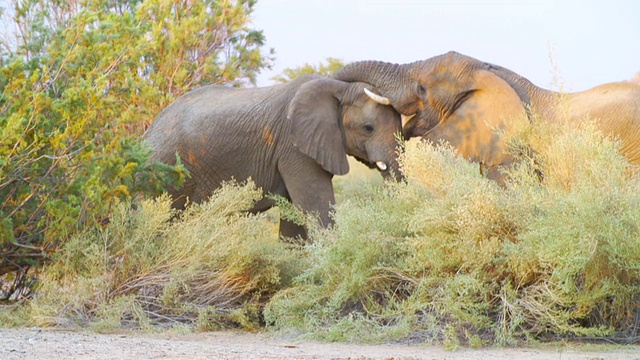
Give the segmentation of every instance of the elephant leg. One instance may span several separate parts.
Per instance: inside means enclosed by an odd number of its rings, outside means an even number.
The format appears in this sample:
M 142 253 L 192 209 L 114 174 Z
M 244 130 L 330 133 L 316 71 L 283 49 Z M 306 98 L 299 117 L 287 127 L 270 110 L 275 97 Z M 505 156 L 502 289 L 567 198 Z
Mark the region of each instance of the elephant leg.
M 480 162 L 479 166 L 480 170 L 480 174 L 491 180 L 496 181 L 500 186 L 505 187 L 506 185 L 506 176 L 502 168 L 511 167 L 512 163 L 506 166 L 495 166 L 489 167 Z
M 299 225 L 280 216 L 279 223 L 279 235 L 284 241 L 295 243 L 298 239 L 307 240 L 307 232 L 303 225 Z M 248 212 L 254 214 L 264 212 L 272 208 L 276 204 L 272 199 L 265 197 L 257 202 Z M 289 194 L 279 194 L 289 199 Z
M 300 153 L 295 161 L 289 161 L 279 164 L 279 169 L 291 200 L 293 204 L 303 210 L 305 214 L 314 214 L 317 218 L 319 227 L 327 227 L 333 224 L 333 220 L 330 215 L 330 211 L 335 203 L 335 199 L 332 182 L 333 175 L 323 169 L 312 159 Z M 285 230 L 290 231 L 293 227 L 289 225 L 285 225 Z M 303 234 L 297 233 L 304 239 L 306 239 L 306 232 Z
M 279 224 L 279 233 L 281 238 L 288 239 L 300 239 L 304 240 L 308 239 L 307 231 L 304 226 L 295 223 L 285 219 L 281 218 Z
M 255 214 L 263 212 L 268 210 L 274 206 L 275 204 L 273 200 L 269 198 L 265 197 L 255 203 L 253 207 L 249 210 L 248 211 L 253 214 Z
M 179 210 L 184 210 L 188 203 L 194 202 L 193 196 L 195 185 L 192 179 L 188 179 L 185 183 L 181 188 L 177 189 L 171 186 L 167 188 L 167 193 L 171 196 L 172 200 L 172 208 Z

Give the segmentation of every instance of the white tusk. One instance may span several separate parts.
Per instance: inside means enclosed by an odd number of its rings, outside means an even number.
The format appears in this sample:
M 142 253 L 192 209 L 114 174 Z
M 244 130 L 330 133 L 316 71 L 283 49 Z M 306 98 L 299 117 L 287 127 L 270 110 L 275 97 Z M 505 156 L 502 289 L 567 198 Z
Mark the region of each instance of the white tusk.
M 385 105 L 390 105 L 391 103 L 391 101 L 387 98 L 383 96 L 375 94 L 366 88 L 364 88 L 364 92 L 374 101 L 380 104 Z
M 387 169 L 387 165 L 382 161 L 378 161 L 375 163 L 379 170 L 382 171 L 386 171 Z
M 408 115 L 401 114 L 402 127 L 404 128 L 412 118 L 416 116 L 416 114 L 410 115 L 406 116 Z

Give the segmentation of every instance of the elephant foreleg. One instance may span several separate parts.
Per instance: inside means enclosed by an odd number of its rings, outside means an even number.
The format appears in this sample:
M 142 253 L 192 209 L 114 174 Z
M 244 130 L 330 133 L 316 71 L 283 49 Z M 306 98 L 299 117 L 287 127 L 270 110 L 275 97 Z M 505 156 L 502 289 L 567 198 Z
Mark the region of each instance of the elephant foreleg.
M 298 238 L 307 239 L 307 232 L 304 226 L 296 224 L 297 223 L 284 219 L 281 215 L 279 223 L 279 232 L 281 237 L 294 239 Z M 275 203 L 271 198 L 265 197 L 256 203 L 253 208 L 247 211 L 253 214 L 263 212 L 273 207 Z M 283 194 L 279 194 L 289 198 L 289 194 L 285 193 Z
M 281 218 L 279 225 L 279 232 L 281 237 L 287 239 L 295 239 L 300 238 L 304 240 L 308 239 L 308 235 L 306 230 L 304 226 L 295 223 L 285 219 Z
M 288 193 L 293 204 L 305 212 L 305 214 L 312 214 L 317 216 L 319 226 L 324 227 L 330 226 L 333 222 L 330 213 L 335 202 L 335 198 L 333 190 L 332 181 L 333 175 L 323 169 L 311 158 L 304 156 L 302 161 L 280 164 L 279 169 L 285 183 Z M 290 225 L 286 225 L 280 231 L 293 231 L 294 227 Z M 298 232 L 304 238 L 307 236 L 305 231 L 303 235 Z
M 479 164 L 480 174 L 484 176 L 489 179 L 496 181 L 500 186 L 506 186 L 506 180 L 507 176 L 501 166 L 487 166 L 481 162 Z M 511 166 L 512 164 L 507 165 Z

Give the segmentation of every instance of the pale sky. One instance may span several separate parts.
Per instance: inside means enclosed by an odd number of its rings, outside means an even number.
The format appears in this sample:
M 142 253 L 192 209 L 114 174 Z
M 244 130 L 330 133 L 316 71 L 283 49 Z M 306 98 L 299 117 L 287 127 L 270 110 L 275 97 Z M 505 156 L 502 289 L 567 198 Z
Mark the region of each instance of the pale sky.
M 276 52 L 275 66 L 258 77 L 258 86 L 273 85 L 272 77 L 280 74 L 284 69 L 298 67 L 308 63 L 316 65 L 330 57 L 339 58 L 346 62 L 365 60 L 379 60 L 397 63 L 406 63 L 429 58 L 453 50 L 479 59 L 506 67 L 526 77 L 539 86 L 556 90 L 579 91 L 607 82 L 627 80 L 640 71 L 640 0 L 369 0 L 258 0 L 253 13 L 251 27 L 263 30 L 267 40 L 267 48 L 274 48 Z M 0 6 L 6 7 L 7 0 L 0 0 Z
M 267 48 L 273 47 L 276 52 L 275 68 L 258 77 L 258 86 L 274 84 L 270 78 L 281 73 L 284 69 L 299 67 L 306 63 L 317 64 L 329 57 L 339 58 L 347 62 L 363 60 L 379 60 L 397 63 L 406 63 L 429 58 L 451 50 L 506 67 L 526 77 L 539 86 L 556 90 L 579 91 L 603 83 L 631 79 L 640 69 L 640 0 L 403 0 L 258 0 L 252 18 L 254 28 L 263 30 L 267 40 Z

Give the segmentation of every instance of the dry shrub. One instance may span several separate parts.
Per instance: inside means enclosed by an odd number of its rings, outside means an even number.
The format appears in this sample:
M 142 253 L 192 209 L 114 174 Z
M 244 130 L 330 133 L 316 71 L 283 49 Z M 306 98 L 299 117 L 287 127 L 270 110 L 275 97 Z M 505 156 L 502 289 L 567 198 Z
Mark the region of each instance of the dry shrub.
M 398 197 L 398 193 L 390 187 L 381 187 L 367 180 L 356 181 L 342 184 L 342 200 L 336 208 L 336 226 L 331 229 L 314 231 L 312 235 L 315 242 L 308 247 L 310 267 L 295 280 L 295 286 L 279 291 L 264 310 L 265 320 L 274 328 L 334 341 L 347 340 L 360 340 L 371 337 L 380 340 L 401 338 L 407 334 L 407 325 L 401 310 L 392 306 L 391 302 L 400 305 L 407 294 L 403 287 L 412 287 L 405 281 L 412 281 L 399 270 L 398 260 L 407 258 L 406 238 L 409 234 L 405 215 L 417 204 Z M 381 322 L 394 326 L 383 327 L 377 326 Z M 383 309 L 382 304 L 391 305 Z M 371 331 L 371 327 L 375 327 L 378 331 Z
M 521 313 L 516 316 L 529 319 L 530 331 L 537 333 L 570 334 L 613 338 L 624 341 L 637 337 L 640 291 L 640 227 L 640 178 L 620 153 L 620 145 L 616 140 L 604 138 L 589 119 L 580 124 L 557 124 L 537 131 L 554 132 L 546 146 L 536 149 L 544 177 L 543 184 L 535 190 L 514 186 L 514 191 L 538 194 L 531 216 L 524 222 L 516 243 L 504 249 L 509 258 L 506 264 L 514 274 L 519 274 L 515 287 L 520 292 L 517 300 Z
M 276 227 L 260 215 L 251 215 L 243 211 L 262 195 L 252 184 L 241 186 L 227 184 L 217 191 L 207 203 L 193 205 L 171 222 L 176 215 L 170 208 L 170 200 L 166 197 L 142 201 L 137 211 L 121 204 L 107 226 L 99 231 L 75 237 L 44 271 L 40 289 L 31 305 L 34 321 L 40 324 L 66 324 L 87 323 L 106 328 L 128 326 L 148 328 L 154 325 L 170 326 L 184 324 L 202 329 L 213 329 L 226 326 L 238 326 L 250 329 L 260 326 L 260 310 L 268 297 L 287 284 L 300 264 L 298 250 L 287 247 L 278 240 Z
M 295 286 L 277 292 L 265 309 L 265 319 L 272 328 L 294 330 L 307 335 L 332 340 L 386 341 L 403 339 L 415 341 L 440 341 L 452 348 L 461 343 L 476 346 L 488 344 L 512 344 L 520 341 L 563 338 L 604 339 L 625 342 L 637 341 L 640 315 L 640 181 L 619 152 L 619 144 L 602 136 L 588 120 L 579 125 L 531 126 L 510 135 L 514 151 L 524 160 L 509 171 L 510 181 L 504 189 L 479 175 L 478 166 L 456 156 L 454 150 L 441 144 L 409 143 L 401 160 L 408 182 L 380 187 L 357 185 L 358 198 L 345 198 L 336 211 L 337 228 L 316 234 L 316 244 L 310 248 L 312 265 L 295 281 Z

